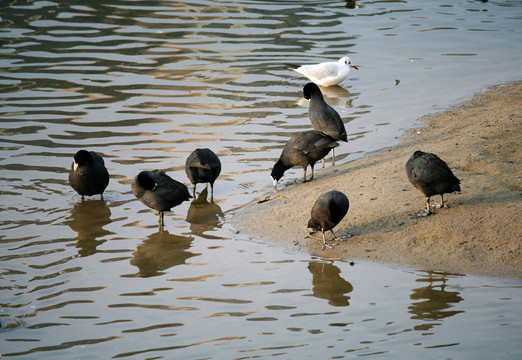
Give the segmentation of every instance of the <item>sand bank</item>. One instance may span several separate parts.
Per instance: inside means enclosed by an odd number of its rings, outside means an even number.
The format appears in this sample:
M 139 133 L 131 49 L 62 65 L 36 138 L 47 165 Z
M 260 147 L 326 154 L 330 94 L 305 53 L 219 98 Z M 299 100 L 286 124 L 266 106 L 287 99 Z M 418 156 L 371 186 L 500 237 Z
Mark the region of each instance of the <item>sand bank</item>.
M 301 172 L 283 177 L 288 182 L 275 192 L 267 194 L 233 216 L 232 224 L 241 234 L 279 244 L 294 250 L 306 251 L 317 256 L 350 260 L 362 259 L 381 262 L 411 265 L 423 269 L 522 278 L 522 186 L 521 147 L 522 81 L 488 89 L 473 98 L 444 112 L 424 117 L 420 121 L 422 127 L 408 131 L 397 145 L 348 163 L 331 167 L 328 160 L 326 169 L 320 169 L 320 163 L 316 164 L 316 177 L 312 182 L 301 183 Z M 462 192 L 444 196 L 449 207 L 435 210 L 432 216 L 413 218 L 409 214 L 421 211 L 424 205 L 424 196 L 408 182 L 404 168 L 406 162 L 416 149 L 437 154 L 446 162 L 461 181 Z M 322 242 L 307 238 L 308 232 L 306 227 L 312 205 L 321 193 L 334 189 L 344 192 L 350 200 L 350 208 L 345 218 L 335 229 L 337 235 L 353 235 L 331 249 L 321 250 Z

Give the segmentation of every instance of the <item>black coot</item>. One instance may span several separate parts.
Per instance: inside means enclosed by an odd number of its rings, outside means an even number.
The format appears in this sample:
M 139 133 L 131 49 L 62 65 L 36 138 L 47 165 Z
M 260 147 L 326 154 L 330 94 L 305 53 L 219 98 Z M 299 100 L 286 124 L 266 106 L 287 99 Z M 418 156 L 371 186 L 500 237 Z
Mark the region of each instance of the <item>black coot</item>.
M 314 166 L 317 161 L 325 157 L 334 147 L 339 145 L 334 139 L 320 131 L 311 130 L 294 134 L 286 144 L 279 159 L 274 166 L 271 173 L 272 178 L 275 186 L 286 170 L 294 166 L 301 165 L 304 171 L 303 178 L 303 182 L 306 182 L 306 169 L 309 164 L 311 166 L 312 174 L 310 180 L 313 180 L 314 170 Z
M 192 152 L 186 160 L 185 169 L 187 175 L 193 186 L 193 196 L 195 196 L 196 186 L 197 183 L 210 183 L 211 191 L 211 198 L 213 198 L 213 185 L 221 171 L 221 163 L 217 155 L 211 150 L 207 148 L 198 148 Z
M 420 151 L 415 151 L 411 158 L 407 162 L 405 166 L 406 171 L 409 181 L 426 196 L 426 213 L 430 215 L 430 197 L 437 194 L 441 196 L 441 207 L 444 207 L 444 203 L 443 194 L 457 191 L 461 191 L 460 185 L 460 181 L 452 172 L 446 163 L 436 155 L 431 153 L 427 153 Z
M 323 249 L 327 246 L 332 247 L 326 243 L 325 232 L 326 231 L 330 230 L 333 235 L 333 240 L 337 240 L 333 230 L 333 229 L 344 217 L 348 211 L 349 207 L 349 201 L 346 195 L 339 191 L 333 190 L 322 194 L 317 200 L 311 210 L 311 217 L 308 223 L 308 228 L 315 230 L 322 230 Z
M 131 184 L 133 193 L 142 203 L 151 208 L 159 211 L 159 224 L 163 227 L 163 222 L 164 211 L 168 211 L 172 208 L 192 198 L 187 187 L 183 184 L 173 179 L 160 170 L 153 170 L 151 171 L 143 171 L 134 177 Z
M 309 118 L 314 129 L 322 132 L 328 135 L 334 139 L 347 142 L 347 135 L 344 124 L 339 114 L 330 106 L 326 103 L 319 87 L 313 83 L 309 83 L 304 86 L 303 91 L 304 98 L 310 101 L 309 108 Z M 332 164 L 335 165 L 335 155 L 333 150 L 332 153 Z
M 109 182 L 109 174 L 105 166 L 103 158 L 93 151 L 80 150 L 73 156 L 73 161 L 69 175 L 69 181 L 70 185 L 77 193 L 81 195 L 83 200 L 85 196 L 90 196 L 99 194 L 103 197 L 103 193 Z

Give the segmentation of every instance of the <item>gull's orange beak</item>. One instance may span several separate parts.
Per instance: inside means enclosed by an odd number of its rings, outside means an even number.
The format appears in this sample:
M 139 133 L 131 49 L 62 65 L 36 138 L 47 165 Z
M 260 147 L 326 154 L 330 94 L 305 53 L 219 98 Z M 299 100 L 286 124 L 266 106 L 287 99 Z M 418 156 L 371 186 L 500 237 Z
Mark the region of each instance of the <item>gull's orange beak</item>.
M 357 70 L 358 70 L 358 67 L 354 65 L 350 65 L 351 67 Z

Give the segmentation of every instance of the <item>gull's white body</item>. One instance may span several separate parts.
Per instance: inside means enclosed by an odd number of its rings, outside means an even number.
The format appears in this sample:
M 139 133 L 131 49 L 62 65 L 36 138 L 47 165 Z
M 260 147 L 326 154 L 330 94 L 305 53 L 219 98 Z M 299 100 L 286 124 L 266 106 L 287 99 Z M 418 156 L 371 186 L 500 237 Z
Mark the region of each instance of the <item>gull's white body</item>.
M 291 69 L 303 75 L 316 84 L 320 86 L 330 86 L 337 85 L 347 78 L 350 72 L 351 67 L 357 69 L 357 67 L 352 64 L 349 57 L 344 57 L 335 62 L 325 62 L 317 64 L 294 66 L 288 65 Z

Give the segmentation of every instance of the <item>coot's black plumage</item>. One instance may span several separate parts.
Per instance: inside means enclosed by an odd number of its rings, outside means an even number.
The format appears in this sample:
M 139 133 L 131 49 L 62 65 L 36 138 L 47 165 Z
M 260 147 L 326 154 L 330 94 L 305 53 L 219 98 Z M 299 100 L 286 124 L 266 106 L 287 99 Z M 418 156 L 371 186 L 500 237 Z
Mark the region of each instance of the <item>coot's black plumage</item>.
M 272 178 L 275 186 L 286 170 L 298 165 L 302 166 L 304 171 L 303 178 L 303 182 L 306 182 L 306 168 L 310 164 L 312 173 L 310 180 L 313 180 L 314 170 L 314 166 L 317 161 L 325 157 L 334 147 L 339 145 L 334 139 L 320 131 L 310 130 L 309 131 L 299 132 L 293 135 L 286 144 L 279 159 L 274 166 L 271 173 Z
M 323 248 L 329 246 L 326 241 L 325 235 L 325 231 L 331 230 L 333 236 L 333 240 L 337 240 L 333 230 L 333 229 L 344 217 L 348 211 L 349 207 L 349 201 L 346 195 L 339 191 L 333 190 L 322 194 L 317 200 L 311 210 L 311 217 L 308 223 L 308 228 L 315 230 L 322 230 L 322 237 L 324 244 Z
M 446 163 L 436 155 L 431 153 L 427 153 L 420 151 L 415 151 L 411 158 L 407 162 L 405 166 L 406 171 L 409 181 L 426 196 L 426 213 L 430 215 L 430 197 L 434 195 L 441 195 L 441 207 L 444 207 L 444 201 L 443 194 L 457 191 L 461 191 L 460 185 L 460 181 L 452 172 Z
M 133 193 L 142 203 L 151 208 L 159 211 L 159 221 L 161 227 L 163 224 L 163 220 L 164 212 L 192 198 L 187 187 L 183 184 L 173 179 L 160 170 L 154 170 L 150 171 L 143 171 L 133 178 L 131 185 Z
M 103 198 L 103 193 L 109 182 L 109 174 L 105 166 L 103 158 L 93 151 L 80 150 L 74 155 L 69 176 L 69 181 L 70 185 L 77 193 L 81 195 L 83 200 L 85 196 L 90 196 L 100 194 Z
M 192 152 L 186 160 L 185 169 L 187 175 L 193 186 L 193 196 L 195 196 L 196 186 L 197 183 L 210 183 L 211 191 L 211 197 L 213 197 L 213 185 L 221 171 L 221 163 L 217 155 L 211 150 L 207 148 L 198 148 Z
M 309 83 L 304 86 L 303 91 L 304 98 L 310 101 L 309 108 L 309 118 L 314 129 L 322 132 L 328 135 L 334 139 L 347 142 L 347 135 L 344 124 L 339 114 L 330 106 L 326 102 L 319 87 L 314 83 Z M 335 166 L 335 155 L 332 150 L 332 162 Z

